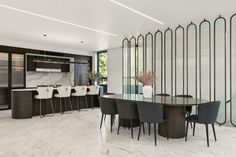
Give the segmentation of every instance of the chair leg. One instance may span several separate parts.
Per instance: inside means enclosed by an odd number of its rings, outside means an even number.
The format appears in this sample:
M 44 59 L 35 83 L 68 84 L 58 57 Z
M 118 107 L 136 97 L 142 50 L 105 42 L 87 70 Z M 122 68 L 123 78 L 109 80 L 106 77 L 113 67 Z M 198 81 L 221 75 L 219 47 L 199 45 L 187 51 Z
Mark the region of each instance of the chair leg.
M 117 134 L 119 134 L 120 124 L 120 118 L 118 118 L 118 127 Z
M 92 110 L 94 108 L 93 101 L 93 95 L 91 95 L 91 104 Z
M 76 99 L 77 103 L 77 108 L 79 113 L 80 108 L 79 97 L 77 95 Z
M 214 132 L 214 138 L 216 142 L 217 140 L 215 130 L 214 124 L 212 124 L 213 134 Z
M 130 119 L 130 123 L 131 131 L 131 136 L 133 139 L 133 130 L 132 119 Z
M 194 121 L 193 130 L 193 137 L 195 135 L 195 131 L 196 123 Z
M 110 117 L 111 123 L 110 121 L 111 125 L 111 129 L 110 127 L 111 133 L 112 133 L 113 119 L 113 115 L 110 115 Z
M 88 105 L 87 98 L 88 97 L 84 96 L 85 100 L 85 104 L 88 110 Z
M 61 98 L 59 98 L 60 102 L 60 110 L 61 114 L 65 113 L 62 111 L 62 102 Z
M 149 133 L 150 136 L 150 123 L 148 123 Z
M 140 122 L 139 130 L 138 135 L 138 141 L 140 137 L 141 128 L 143 124 Z
M 187 140 L 188 130 L 189 122 L 187 122 L 186 130 L 185 135 L 185 143 Z
M 154 135 L 155 145 L 156 147 L 156 123 L 154 123 Z
M 71 110 L 72 112 L 73 110 L 72 103 L 71 102 L 71 98 L 69 96 L 68 100 L 69 98 L 69 102 Z
M 143 128 L 143 134 L 145 134 L 145 124 L 144 123 L 142 124 Z
M 205 124 L 206 128 L 206 133 L 207 141 L 207 145 L 209 148 L 209 137 L 208 124 Z
M 104 120 L 105 122 L 106 119 L 106 115 L 105 113 Z
M 100 125 L 100 129 L 101 129 L 103 121 L 103 118 L 104 114 L 102 114 Z
M 53 115 L 54 117 L 54 109 L 52 99 L 50 99 L 50 102 Z
M 34 102 L 34 115 L 36 115 L 36 103 L 37 99 L 35 99 Z
M 40 118 L 42 118 L 42 108 L 41 99 L 39 100 L 40 102 Z

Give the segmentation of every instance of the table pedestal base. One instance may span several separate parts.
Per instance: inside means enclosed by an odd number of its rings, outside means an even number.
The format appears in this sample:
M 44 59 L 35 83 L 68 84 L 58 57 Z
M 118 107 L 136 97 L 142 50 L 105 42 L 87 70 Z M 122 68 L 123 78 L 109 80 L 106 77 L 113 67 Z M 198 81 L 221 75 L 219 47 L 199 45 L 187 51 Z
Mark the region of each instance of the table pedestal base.
M 169 138 L 183 138 L 185 135 L 185 107 L 183 106 L 165 106 L 165 110 L 166 116 L 164 116 L 168 118 L 167 125 L 168 132 Z M 158 127 L 158 132 L 160 136 L 166 137 L 166 129 L 165 125 L 167 124 L 159 124 Z

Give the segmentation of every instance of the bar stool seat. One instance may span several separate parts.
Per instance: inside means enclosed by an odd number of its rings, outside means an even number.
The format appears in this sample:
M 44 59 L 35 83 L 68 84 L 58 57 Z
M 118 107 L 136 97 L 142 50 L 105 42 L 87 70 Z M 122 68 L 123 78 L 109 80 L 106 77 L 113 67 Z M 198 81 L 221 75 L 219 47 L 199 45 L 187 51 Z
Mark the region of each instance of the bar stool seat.
M 94 107 L 94 103 L 93 99 L 94 101 L 94 96 L 98 95 L 99 93 L 99 86 L 93 86 L 95 85 L 91 86 L 88 86 L 89 92 L 88 90 L 87 95 L 89 95 L 91 99 L 91 106 L 93 110 Z
M 53 87 L 37 87 L 37 90 L 36 90 L 38 94 L 39 95 L 35 95 L 34 99 L 35 98 L 34 106 L 35 108 L 34 112 L 36 109 L 36 101 L 39 100 L 40 114 L 40 118 L 44 117 L 42 115 L 42 102 L 40 101 L 45 100 L 46 105 L 48 100 L 50 101 L 51 108 L 54 116 L 54 109 L 52 100 L 53 92 Z
M 76 97 L 77 104 L 78 110 L 79 112 L 80 108 L 80 98 L 82 98 L 83 96 L 85 104 L 88 109 L 88 105 L 86 97 L 87 87 L 88 86 L 75 86 L 74 88 L 75 92 L 71 94 L 71 96 Z
M 54 97 L 58 99 L 59 99 L 60 103 L 60 110 L 61 114 L 63 114 L 66 108 L 66 97 L 69 101 L 69 104 L 72 112 L 72 110 L 73 110 L 70 98 L 71 94 L 71 86 L 61 86 L 57 88 L 58 94 L 54 94 Z M 64 109 L 62 112 L 62 99 L 64 99 Z

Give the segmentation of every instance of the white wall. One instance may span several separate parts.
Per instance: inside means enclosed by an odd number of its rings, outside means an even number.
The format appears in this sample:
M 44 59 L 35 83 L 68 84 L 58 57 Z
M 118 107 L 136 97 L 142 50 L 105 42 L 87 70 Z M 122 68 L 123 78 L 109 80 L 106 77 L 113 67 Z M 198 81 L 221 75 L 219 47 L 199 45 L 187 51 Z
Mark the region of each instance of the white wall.
M 111 93 L 116 93 L 121 94 L 122 92 L 122 49 L 120 48 L 116 48 L 112 49 L 109 49 L 107 53 L 108 53 L 108 66 L 107 64 L 108 72 L 108 92 Z

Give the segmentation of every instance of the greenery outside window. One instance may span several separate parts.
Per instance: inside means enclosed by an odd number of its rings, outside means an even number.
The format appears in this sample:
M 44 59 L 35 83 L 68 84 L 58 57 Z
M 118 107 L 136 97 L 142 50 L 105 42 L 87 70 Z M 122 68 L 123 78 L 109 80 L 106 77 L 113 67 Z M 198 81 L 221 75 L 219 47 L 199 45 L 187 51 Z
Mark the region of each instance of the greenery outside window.
M 107 51 L 101 51 L 103 52 L 98 52 L 97 55 L 97 71 L 100 77 L 100 80 L 98 82 L 99 85 L 106 85 L 107 83 Z

